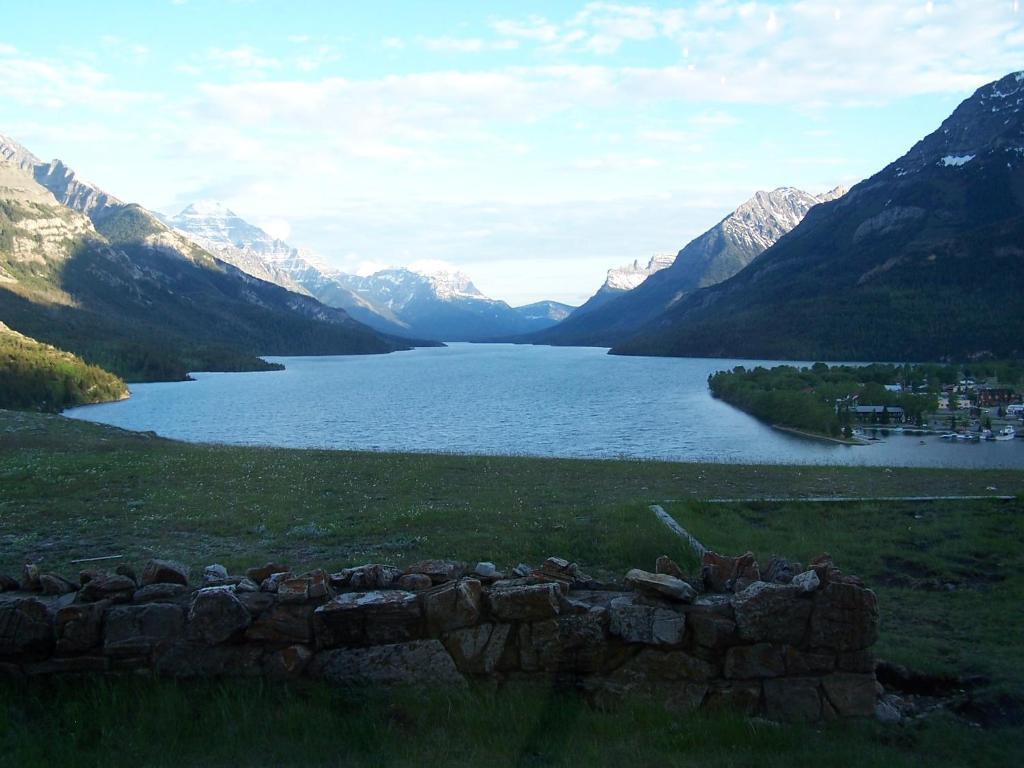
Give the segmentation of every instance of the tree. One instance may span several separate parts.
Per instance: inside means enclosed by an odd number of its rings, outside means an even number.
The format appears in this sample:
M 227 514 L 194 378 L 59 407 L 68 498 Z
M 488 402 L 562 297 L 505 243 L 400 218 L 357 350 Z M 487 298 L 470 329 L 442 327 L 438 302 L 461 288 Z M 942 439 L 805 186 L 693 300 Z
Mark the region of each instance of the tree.
M 949 397 L 949 402 L 948 409 L 951 411 L 955 411 L 959 409 L 960 405 L 958 395 L 954 392 L 950 392 Z

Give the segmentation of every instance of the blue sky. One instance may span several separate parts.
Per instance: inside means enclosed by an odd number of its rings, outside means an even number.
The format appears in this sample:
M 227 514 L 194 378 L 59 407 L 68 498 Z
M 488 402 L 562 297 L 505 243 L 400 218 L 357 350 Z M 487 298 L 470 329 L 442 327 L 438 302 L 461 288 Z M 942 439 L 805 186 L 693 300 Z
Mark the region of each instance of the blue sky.
M 197 199 L 220 199 L 242 216 L 348 270 L 440 260 L 466 271 L 486 294 L 518 304 L 544 297 L 579 303 L 595 290 L 609 267 L 679 248 L 758 190 L 788 185 L 814 192 L 859 181 L 903 153 L 978 86 L 1024 66 L 1024 22 L 1018 0 L 905 2 L 733 2 L 714 0 L 681 3 L 495 2 L 313 2 L 109 1 L 99 4 L 6 2 L 0 51 L 0 128 L 44 158 L 61 157 L 84 177 L 122 198 L 171 214 Z

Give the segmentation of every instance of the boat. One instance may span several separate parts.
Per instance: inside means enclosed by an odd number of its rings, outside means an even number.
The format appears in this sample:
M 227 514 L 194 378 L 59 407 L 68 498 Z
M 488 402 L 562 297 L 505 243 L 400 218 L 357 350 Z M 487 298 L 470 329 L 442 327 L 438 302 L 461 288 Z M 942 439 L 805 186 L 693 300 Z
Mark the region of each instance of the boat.
M 989 441 L 995 440 L 995 435 L 991 429 L 984 429 L 981 434 L 981 439 Z
M 942 435 L 940 439 L 945 440 L 957 440 L 957 433 L 948 433 Z
M 1015 428 L 1012 426 L 1006 426 L 992 439 L 999 441 L 1009 441 L 1014 439 L 1017 435 Z

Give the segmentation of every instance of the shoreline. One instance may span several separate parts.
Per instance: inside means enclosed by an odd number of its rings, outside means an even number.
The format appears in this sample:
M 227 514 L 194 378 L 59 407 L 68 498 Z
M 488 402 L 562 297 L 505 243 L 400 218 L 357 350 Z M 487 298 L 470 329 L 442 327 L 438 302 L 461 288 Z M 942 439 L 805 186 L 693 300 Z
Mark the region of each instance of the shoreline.
M 849 439 L 841 438 L 837 438 L 825 435 L 776 424 L 772 424 L 771 428 L 784 432 L 811 439 L 835 443 L 850 446 L 865 446 L 870 445 L 870 442 L 857 438 Z

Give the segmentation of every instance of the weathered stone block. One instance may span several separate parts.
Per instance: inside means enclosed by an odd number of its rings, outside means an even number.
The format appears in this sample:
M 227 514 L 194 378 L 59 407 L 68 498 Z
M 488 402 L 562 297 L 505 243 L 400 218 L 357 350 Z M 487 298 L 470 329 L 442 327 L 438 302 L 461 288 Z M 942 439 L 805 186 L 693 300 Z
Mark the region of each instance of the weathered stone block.
M 410 565 L 405 569 L 405 573 L 418 573 L 426 575 L 436 584 L 459 578 L 465 572 L 465 564 L 459 561 L 447 560 L 425 560 Z
M 786 668 L 782 648 L 776 645 L 763 643 L 749 646 L 739 646 L 731 648 L 727 651 L 724 668 L 725 678 L 734 679 L 766 678 L 780 676 L 786 674 Z
M 464 674 L 480 675 L 493 673 L 498 669 L 510 635 L 511 625 L 487 623 L 460 629 L 445 635 L 443 642 L 452 657 L 457 668 Z
M 318 647 L 331 648 L 340 645 L 354 645 L 398 642 L 415 638 L 421 631 L 421 612 L 416 594 L 398 590 L 343 594 L 317 608 L 314 613 L 314 630 Z
M 475 579 L 462 579 L 458 581 L 447 582 L 436 588 L 422 594 L 420 598 L 429 631 L 442 633 L 476 624 L 480 618 L 482 586 L 480 581 Z
M 815 593 L 813 610 L 810 623 L 810 641 L 812 646 L 843 651 L 853 651 L 866 648 L 874 644 L 878 635 L 878 614 L 877 599 L 873 591 L 851 584 L 833 581 Z
M 24 598 L 0 605 L 0 658 L 22 655 L 42 655 L 48 653 L 55 643 L 53 617 L 45 604 L 39 600 L 32 598 Z
M 143 587 L 133 592 L 132 603 L 163 602 L 174 601 L 180 599 L 189 591 L 185 585 L 170 583 L 155 583 Z
M 523 671 L 543 671 L 582 674 L 598 672 L 621 660 L 628 652 L 620 647 L 609 644 L 607 640 L 607 617 L 603 609 L 595 609 L 584 614 L 573 614 L 531 624 L 522 624 L 519 631 L 520 665 Z
M 319 652 L 314 658 L 307 669 L 309 675 L 343 685 L 378 685 L 465 686 L 465 681 L 442 643 L 437 638 L 396 644 L 383 645 L 366 648 L 341 649 Z
M 398 589 L 415 592 L 429 589 L 434 585 L 430 577 L 423 574 L 404 574 L 399 576 L 394 585 Z
M 820 651 L 809 651 L 797 649 L 787 645 L 783 652 L 787 674 L 796 676 L 805 675 L 820 674 L 833 671 L 836 666 L 836 658 L 834 654 Z
M 375 590 L 391 588 L 402 574 L 401 570 L 392 566 L 380 564 L 368 564 L 352 568 L 345 569 L 337 573 L 330 575 L 330 583 L 336 588 L 347 587 L 354 590 Z
M 193 640 L 200 640 L 210 645 L 226 642 L 240 633 L 248 627 L 251 621 L 250 613 L 240 601 L 231 587 L 207 587 L 199 590 L 194 594 L 188 615 L 188 637 Z
M 101 641 L 101 629 L 103 616 L 109 604 L 105 602 L 85 604 L 74 604 L 62 607 L 55 612 L 54 621 L 56 636 L 56 650 L 58 654 L 67 654 L 82 653 L 99 646 Z
M 496 618 L 503 621 L 535 621 L 553 617 L 559 614 L 560 609 L 559 600 L 560 591 L 557 585 L 548 583 L 519 586 L 495 586 L 487 593 L 489 608 Z
M 611 601 L 608 612 L 611 633 L 629 643 L 642 643 L 652 645 L 675 645 L 681 643 L 685 634 L 686 618 L 684 614 L 667 607 L 659 607 L 637 603 L 632 596 L 622 596 Z
M 765 680 L 763 684 L 765 704 L 765 715 L 770 719 L 787 722 L 813 722 L 821 719 L 823 711 L 817 678 L 777 678 Z
M 735 621 L 715 613 L 700 611 L 686 613 L 687 623 L 694 641 L 699 646 L 715 650 L 720 650 L 735 645 L 738 641 Z
M 110 600 L 114 602 L 128 603 L 132 600 L 137 587 L 136 582 L 128 576 L 102 573 L 89 573 L 75 599 L 80 602 L 95 602 L 101 600 Z
M 679 712 L 690 711 L 700 706 L 708 690 L 709 682 L 715 675 L 715 667 L 707 662 L 680 651 L 661 651 L 653 649 L 645 649 L 606 677 L 590 679 L 586 686 L 596 693 L 598 704 L 613 703 L 623 696 L 650 698 L 661 702 L 669 710 Z
M 243 676 L 259 674 L 262 670 L 261 664 L 262 648 L 252 645 L 232 645 L 212 646 L 202 643 L 180 641 L 157 648 L 153 666 L 154 672 L 161 676 L 180 678 L 197 678 L 227 676 Z
M 272 575 L 278 573 L 285 573 L 289 571 L 288 565 L 272 562 L 260 567 L 249 568 L 245 575 L 256 583 L 261 584 Z
M 662 555 L 657 558 L 654 571 L 658 574 L 664 574 L 678 578 L 682 578 L 684 575 L 678 564 L 666 555 Z
M 742 580 L 752 582 L 760 579 L 760 572 L 757 562 L 752 553 L 748 552 L 738 557 L 725 556 L 709 551 L 704 554 L 702 560 L 702 573 L 705 589 L 712 592 L 727 592 L 732 591 L 736 580 Z
M 826 697 L 839 716 L 868 717 L 874 713 L 876 701 L 876 682 L 874 674 L 835 673 L 821 678 L 822 688 Z
M 24 670 L 29 676 L 40 675 L 63 674 L 95 674 L 107 672 L 110 667 L 110 658 L 102 656 L 76 656 L 67 658 L 56 657 L 25 665 Z
M 279 600 L 284 603 L 301 603 L 306 602 L 309 598 L 309 583 L 307 579 L 302 577 L 293 577 L 295 578 L 284 579 L 279 582 L 277 589 L 277 595 Z
M 837 658 L 837 669 L 844 672 L 867 673 L 874 674 L 875 668 L 875 658 L 872 650 L 859 650 L 839 654 Z
M 676 577 L 664 574 L 651 573 L 638 569 L 632 569 L 626 573 L 625 583 L 632 588 L 655 597 L 683 603 L 692 603 L 696 597 L 696 590 L 686 582 Z
M 169 604 L 154 603 L 145 605 L 112 607 L 106 613 L 103 648 L 106 654 L 116 656 L 146 656 L 159 645 L 177 641 L 182 636 L 184 628 L 184 609 L 180 606 Z
M 153 559 L 148 562 L 143 571 L 142 578 L 142 585 L 147 585 L 159 583 L 174 583 L 188 585 L 189 566 L 176 561 L 168 560 Z
M 292 645 L 264 656 L 263 667 L 264 672 L 270 679 L 279 680 L 295 678 L 302 674 L 312 658 L 313 654 L 311 650 L 304 645 Z
M 732 601 L 738 633 L 741 638 L 750 641 L 784 643 L 802 645 L 807 632 L 807 626 L 813 605 L 799 587 L 793 585 L 773 584 L 758 581 L 734 596 Z
M 312 623 L 315 606 L 311 605 L 279 604 L 259 614 L 245 632 L 246 639 L 274 644 L 282 644 L 311 643 L 313 635 Z
M 41 593 L 49 596 L 69 594 L 78 590 L 79 586 L 56 574 L 44 573 L 39 578 L 39 585 Z

